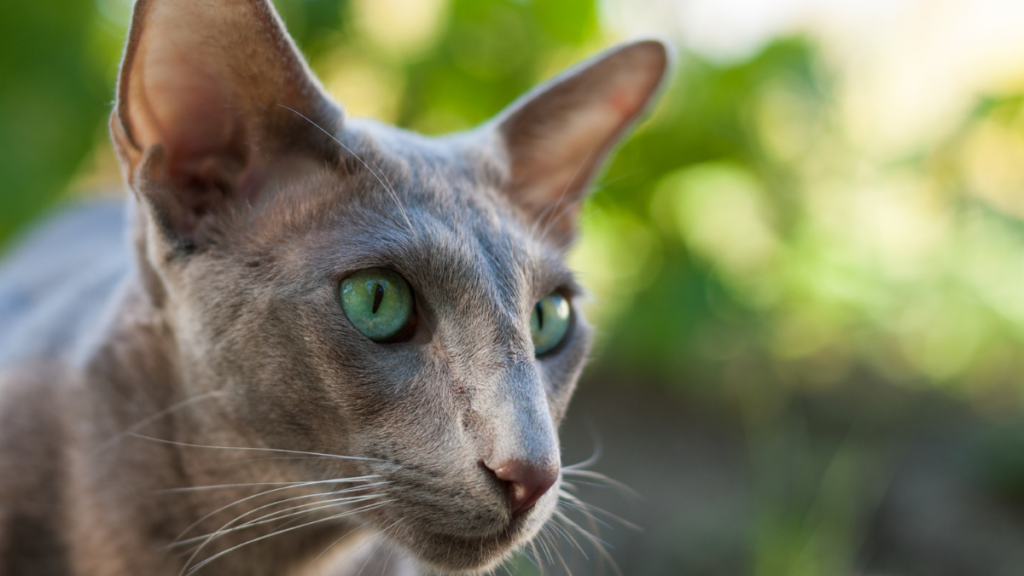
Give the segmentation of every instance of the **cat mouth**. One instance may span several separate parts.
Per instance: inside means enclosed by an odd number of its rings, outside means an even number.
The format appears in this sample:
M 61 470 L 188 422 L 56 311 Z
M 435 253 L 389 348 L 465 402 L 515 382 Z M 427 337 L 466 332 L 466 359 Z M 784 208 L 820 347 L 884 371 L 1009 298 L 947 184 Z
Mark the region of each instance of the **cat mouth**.
M 510 553 L 530 540 L 548 520 L 542 509 L 533 509 L 528 512 L 511 516 L 505 525 L 495 531 L 471 535 L 465 534 L 458 535 L 431 530 L 428 526 L 422 528 L 420 533 L 409 541 L 403 542 L 404 546 L 415 554 L 421 561 L 438 570 L 451 571 L 465 571 L 473 573 L 489 570 L 508 557 Z
M 513 515 L 487 529 L 480 530 L 475 533 L 457 533 L 451 530 L 439 529 L 436 523 L 430 522 L 405 523 L 388 518 L 388 513 L 384 514 L 374 523 L 387 528 L 381 530 L 382 535 L 404 548 L 424 564 L 436 570 L 476 573 L 494 566 L 505 558 L 509 552 L 530 539 L 543 523 L 541 510 L 531 510 L 527 513 Z
M 392 462 L 378 463 L 376 472 L 389 481 L 388 504 L 368 513 L 380 535 L 404 549 L 426 566 L 447 573 L 478 573 L 492 567 L 507 557 L 510 552 L 531 539 L 549 519 L 555 507 L 552 490 L 516 513 L 512 508 L 504 485 L 485 475 L 463 483 L 449 475 L 425 474 L 422 468 Z
M 484 570 L 501 561 L 507 553 L 523 540 L 524 531 L 521 526 L 514 527 L 522 522 L 514 521 L 509 527 L 496 534 L 484 536 L 458 536 L 440 533 L 422 532 L 415 540 L 415 544 L 405 543 L 424 563 L 441 570 Z

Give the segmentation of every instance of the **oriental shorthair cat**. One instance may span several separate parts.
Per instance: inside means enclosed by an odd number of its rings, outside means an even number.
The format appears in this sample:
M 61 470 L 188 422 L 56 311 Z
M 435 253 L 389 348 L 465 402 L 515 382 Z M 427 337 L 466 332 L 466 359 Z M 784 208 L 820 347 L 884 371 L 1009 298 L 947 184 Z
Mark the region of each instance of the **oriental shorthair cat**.
M 590 331 L 576 304 L 580 291 L 563 260 L 585 192 L 610 150 L 648 106 L 667 73 L 670 50 L 662 41 L 642 40 L 616 47 L 544 83 L 474 130 L 432 139 L 369 120 L 347 118 L 311 73 L 268 0 L 137 0 L 108 127 L 130 191 L 124 203 L 92 203 L 68 209 L 16 245 L 0 266 L 0 576 L 87 576 L 477 574 L 490 571 L 560 518 L 563 475 L 557 431 L 587 355 Z

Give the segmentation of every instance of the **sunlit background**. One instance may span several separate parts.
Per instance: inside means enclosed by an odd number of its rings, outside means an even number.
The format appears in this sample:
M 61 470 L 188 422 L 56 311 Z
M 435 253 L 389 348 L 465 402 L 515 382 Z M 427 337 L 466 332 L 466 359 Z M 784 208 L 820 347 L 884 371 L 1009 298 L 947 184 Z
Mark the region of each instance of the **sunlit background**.
M 467 128 L 491 116 L 534 83 L 618 40 L 655 33 L 674 39 L 680 50 L 677 74 L 661 103 L 624 146 L 599 181 L 582 217 L 583 234 L 570 259 L 593 296 L 587 304 L 601 337 L 565 429 L 566 463 L 584 459 L 600 444 L 603 457 L 593 468 L 633 486 L 640 498 L 598 486 L 578 486 L 583 497 L 642 529 L 608 518 L 596 525 L 609 557 L 578 537 L 581 550 L 562 533 L 507 566 L 514 574 L 614 574 L 613 560 L 625 575 L 1024 575 L 1024 2 L 1009 0 L 280 0 L 275 3 L 325 86 L 348 110 L 432 134 Z M 120 173 L 108 145 L 105 124 L 131 4 L 128 0 L 45 0 L 0 2 L 0 242 L 8 242 L 49 208 L 92 195 L 121 194 Z

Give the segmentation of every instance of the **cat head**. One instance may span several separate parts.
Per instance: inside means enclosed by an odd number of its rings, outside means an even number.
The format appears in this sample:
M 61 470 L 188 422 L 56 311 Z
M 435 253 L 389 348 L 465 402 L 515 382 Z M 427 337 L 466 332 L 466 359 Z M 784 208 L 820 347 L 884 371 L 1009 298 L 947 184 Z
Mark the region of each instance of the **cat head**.
M 296 459 L 286 464 L 293 479 L 314 481 L 344 476 L 377 477 L 378 504 L 357 516 L 431 567 L 451 572 L 486 569 L 535 534 L 554 512 L 560 475 L 557 430 L 586 357 L 590 330 L 575 303 L 579 290 L 563 259 L 585 191 L 610 149 L 647 106 L 669 67 L 666 45 L 650 40 L 623 45 L 585 62 L 532 91 L 476 130 L 433 139 L 367 120 L 350 119 L 324 94 L 266 0 L 139 0 L 135 9 L 110 130 L 137 207 L 135 243 L 144 290 L 172 333 L 183 396 L 217 391 L 219 400 L 195 430 L 240 430 L 252 446 L 350 456 L 354 459 Z

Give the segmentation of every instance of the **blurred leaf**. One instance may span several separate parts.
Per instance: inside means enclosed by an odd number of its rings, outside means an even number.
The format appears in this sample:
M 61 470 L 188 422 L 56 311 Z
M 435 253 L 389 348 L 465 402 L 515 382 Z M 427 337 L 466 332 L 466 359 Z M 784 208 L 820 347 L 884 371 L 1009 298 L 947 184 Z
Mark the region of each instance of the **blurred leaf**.
M 95 6 L 87 0 L 41 0 L 37 2 L 0 2 L 0 178 L 3 182 L 3 191 L 0 195 L 0 241 L 28 222 L 61 193 L 79 164 L 91 148 L 109 110 L 110 93 L 104 81 L 102 68 L 90 59 L 90 24 L 96 20 Z

